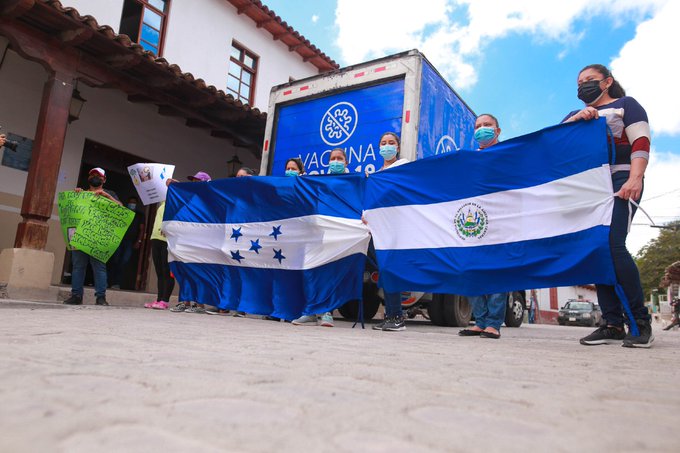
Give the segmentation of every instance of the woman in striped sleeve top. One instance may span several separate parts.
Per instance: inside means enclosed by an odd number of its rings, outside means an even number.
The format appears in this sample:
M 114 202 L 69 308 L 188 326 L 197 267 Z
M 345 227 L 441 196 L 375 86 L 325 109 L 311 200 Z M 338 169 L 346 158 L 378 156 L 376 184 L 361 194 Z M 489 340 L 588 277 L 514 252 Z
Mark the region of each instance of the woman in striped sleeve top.
M 562 122 L 570 122 L 605 117 L 614 137 L 615 151 L 615 161 L 611 168 L 614 193 L 616 195 L 610 230 L 610 245 L 617 278 L 625 293 L 634 319 L 627 322 L 636 322 L 641 335 L 625 334 L 623 308 L 613 286 L 596 284 L 598 299 L 606 324 L 580 340 L 581 344 L 588 345 L 604 344 L 623 340 L 624 347 L 650 347 L 653 339 L 649 313 L 644 305 L 644 297 L 638 269 L 625 244 L 628 231 L 629 207 L 628 199 L 639 202 L 643 189 L 643 176 L 649 160 L 650 142 L 650 129 L 645 109 L 633 98 L 625 95 L 625 91 L 604 65 L 594 64 L 581 69 L 578 76 L 578 98 L 586 104 L 584 108 L 569 113 Z M 635 212 L 635 207 L 631 205 L 632 216 Z

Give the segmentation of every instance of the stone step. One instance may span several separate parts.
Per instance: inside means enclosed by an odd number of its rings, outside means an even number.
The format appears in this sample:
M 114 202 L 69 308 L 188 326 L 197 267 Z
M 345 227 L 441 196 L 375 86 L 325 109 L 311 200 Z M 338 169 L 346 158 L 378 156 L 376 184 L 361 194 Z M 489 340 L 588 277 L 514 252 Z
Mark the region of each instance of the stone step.
M 156 294 L 138 291 L 118 290 L 109 288 L 106 292 L 106 298 L 108 303 L 113 306 L 136 307 L 143 307 L 145 303 L 152 302 L 156 299 Z M 57 286 L 58 293 L 56 301 L 60 303 L 70 297 L 72 289 L 68 286 Z M 83 302 L 86 305 L 94 305 L 96 299 L 94 293 L 95 291 L 93 287 L 85 287 Z M 178 303 L 177 296 L 172 296 L 169 302 L 171 306 Z

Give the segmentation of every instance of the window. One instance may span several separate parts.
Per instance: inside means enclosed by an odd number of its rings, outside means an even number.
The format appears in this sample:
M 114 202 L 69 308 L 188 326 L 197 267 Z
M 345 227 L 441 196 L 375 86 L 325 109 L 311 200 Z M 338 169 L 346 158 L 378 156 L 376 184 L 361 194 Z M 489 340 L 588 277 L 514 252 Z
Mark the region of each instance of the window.
M 227 85 L 227 92 L 232 95 L 237 99 L 249 104 L 253 104 L 255 81 L 259 57 L 238 43 L 234 41 L 231 47 L 229 70 Z
M 119 33 L 128 35 L 131 39 L 153 53 L 157 56 L 161 56 L 164 35 L 168 14 L 170 0 L 125 0 Z

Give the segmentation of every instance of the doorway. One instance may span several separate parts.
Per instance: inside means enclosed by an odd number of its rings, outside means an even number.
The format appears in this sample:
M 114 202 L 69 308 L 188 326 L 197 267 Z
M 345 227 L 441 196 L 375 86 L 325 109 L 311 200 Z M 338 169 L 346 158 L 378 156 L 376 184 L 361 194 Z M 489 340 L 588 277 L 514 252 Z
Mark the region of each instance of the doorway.
M 134 237 L 135 243 L 139 233 L 131 230 L 143 227 L 142 242 L 140 246 L 133 248 L 127 262 L 121 265 L 120 261 L 123 249 L 118 250 L 107 264 L 107 271 L 109 278 L 108 286 L 125 290 L 144 291 L 147 286 L 150 249 L 150 237 L 157 206 L 155 205 L 143 206 L 127 171 L 127 167 L 137 163 L 151 161 L 143 157 L 130 154 L 86 138 L 84 146 L 77 186 L 83 188 L 89 187 L 87 181 L 89 172 L 92 168 L 99 167 L 106 171 L 106 182 L 104 187 L 107 191 L 114 192 L 124 206 L 130 197 L 138 199 L 136 210 L 138 214 L 138 221 L 133 223 L 130 228 L 129 234 Z M 62 275 L 62 284 L 70 284 L 71 269 L 70 254 L 67 250 Z M 91 269 L 88 265 L 85 285 L 93 284 Z

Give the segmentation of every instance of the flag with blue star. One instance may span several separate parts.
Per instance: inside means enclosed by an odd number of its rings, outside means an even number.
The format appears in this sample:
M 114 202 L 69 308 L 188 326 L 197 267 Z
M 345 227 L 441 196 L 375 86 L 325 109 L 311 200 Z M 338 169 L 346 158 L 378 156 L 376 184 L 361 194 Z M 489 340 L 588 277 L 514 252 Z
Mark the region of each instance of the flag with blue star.
M 253 314 L 268 315 L 290 320 L 305 314 L 325 313 L 362 297 L 364 263 L 370 237 L 367 226 L 361 221 L 363 193 L 366 179 L 363 175 L 344 175 L 340 177 L 306 177 L 296 178 L 274 177 L 232 178 L 201 184 L 174 184 L 170 186 L 164 221 L 164 230 L 168 239 L 170 267 L 180 286 L 180 298 Z

